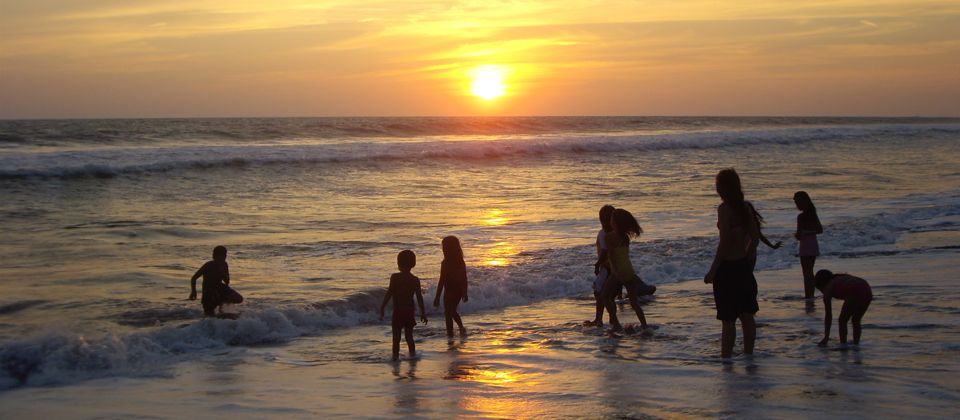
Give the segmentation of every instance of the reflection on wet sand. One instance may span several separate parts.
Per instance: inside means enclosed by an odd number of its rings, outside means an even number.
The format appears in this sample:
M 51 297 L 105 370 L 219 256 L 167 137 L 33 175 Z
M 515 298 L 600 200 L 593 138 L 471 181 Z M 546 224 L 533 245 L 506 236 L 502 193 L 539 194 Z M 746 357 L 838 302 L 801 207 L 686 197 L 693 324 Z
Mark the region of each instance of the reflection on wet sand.
M 416 378 L 417 360 L 412 360 L 405 362 L 393 363 L 393 374 L 396 380 L 396 400 L 394 404 L 397 414 L 404 415 L 410 415 L 418 413 L 420 408 L 420 390 L 418 386 L 415 382 Z
M 456 401 L 457 408 L 471 414 L 487 418 L 513 418 L 529 416 L 536 412 L 543 412 L 547 408 L 535 402 L 533 398 L 529 398 L 529 394 L 542 391 L 543 383 L 543 373 L 530 371 L 514 361 L 504 362 L 489 359 L 490 351 L 484 350 L 483 355 L 474 355 L 460 343 L 451 347 L 451 358 L 443 379 L 456 382 L 455 386 L 459 393 L 459 397 Z M 496 338 L 489 343 L 494 348 L 499 347 L 505 338 Z M 519 337 L 520 333 L 507 335 Z

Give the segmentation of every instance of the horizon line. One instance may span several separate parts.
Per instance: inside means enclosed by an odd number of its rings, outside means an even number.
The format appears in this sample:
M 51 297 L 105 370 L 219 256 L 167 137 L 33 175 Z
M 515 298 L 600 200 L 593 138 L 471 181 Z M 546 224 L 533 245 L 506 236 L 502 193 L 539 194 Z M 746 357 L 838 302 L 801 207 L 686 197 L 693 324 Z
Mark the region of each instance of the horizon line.
M 616 114 L 601 115 L 597 114 L 563 115 L 549 115 L 540 115 L 320 115 L 310 116 L 306 115 L 292 116 L 146 116 L 142 117 L 132 116 L 68 117 L 0 117 L 0 121 L 33 121 L 74 120 L 152 120 L 197 119 L 294 119 L 345 118 L 398 118 L 403 119 L 426 118 L 448 118 L 452 119 L 461 118 L 814 118 L 863 119 L 960 119 L 960 114 L 954 115 L 798 115 L 774 115 L 750 114 L 728 115 L 676 114 L 654 115 Z

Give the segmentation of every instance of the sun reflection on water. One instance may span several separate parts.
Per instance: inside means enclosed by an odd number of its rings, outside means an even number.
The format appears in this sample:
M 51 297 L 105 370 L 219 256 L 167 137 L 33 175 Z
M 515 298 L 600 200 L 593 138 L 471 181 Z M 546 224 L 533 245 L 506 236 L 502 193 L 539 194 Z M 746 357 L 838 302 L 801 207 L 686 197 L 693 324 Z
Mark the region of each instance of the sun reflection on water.
M 501 226 L 505 225 L 510 222 L 510 219 L 506 216 L 504 211 L 498 208 L 494 208 L 486 212 L 484 216 L 480 219 L 483 223 L 489 226 Z
M 513 243 L 506 241 L 499 241 L 484 249 L 481 258 L 481 265 L 495 267 L 501 267 L 510 265 L 512 258 L 520 252 Z M 505 226 L 511 222 L 510 218 L 504 210 L 497 208 L 493 208 L 486 211 L 479 220 L 482 225 L 489 227 L 494 227 Z
M 490 248 L 486 252 L 483 262 L 484 265 L 498 267 L 510 265 L 512 257 L 518 254 L 517 248 L 508 242 L 502 241 L 496 243 Z

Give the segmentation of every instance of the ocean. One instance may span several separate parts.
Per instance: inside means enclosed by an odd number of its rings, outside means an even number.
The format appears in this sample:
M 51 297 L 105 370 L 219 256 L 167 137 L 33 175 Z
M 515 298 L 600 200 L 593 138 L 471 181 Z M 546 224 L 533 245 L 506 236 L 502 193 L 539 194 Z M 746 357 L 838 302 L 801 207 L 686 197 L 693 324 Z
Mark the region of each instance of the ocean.
M 960 293 L 956 285 L 960 247 L 960 118 L 467 117 L 461 118 L 314 118 L 34 120 L 0 120 L 0 393 L 1 417 L 218 417 L 222 416 L 503 417 L 955 417 L 960 414 Z M 778 251 L 761 247 L 757 271 L 761 296 L 757 356 L 719 362 L 719 333 L 710 288 L 701 282 L 717 247 L 715 173 L 730 166 L 740 172 L 746 196 L 765 218 L 764 234 L 787 245 Z M 661 289 L 643 304 L 656 333 L 613 339 L 581 323 L 593 317 L 591 285 L 599 209 L 605 203 L 629 209 L 645 231 L 631 246 L 632 261 L 643 278 Z M 822 329 L 822 303 L 805 303 L 794 235 L 797 212 L 791 197 L 800 189 L 810 193 L 825 227 L 817 267 L 862 276 L 874 285 L 876 299 L 865 318 L 863 345 L 855 351 L 835 347 L 816 348 Z M 416 251 L 431 323 L 417 327 L 419 360 L 390 363 L 390 327 L 376 318 L 398 251 Z M 448 341 L 443 333 L 442 311 L 431 306 L 441 261 L 440 239 L 449 234 L 461 239 L 468 268 L 471 301 L 460 306 L 470 337 Z M 203 318 L 199 301 L 188 301 L 190 277 L 220 244 L 227 247 L 233 287 L 246 297 L 237 320 Z

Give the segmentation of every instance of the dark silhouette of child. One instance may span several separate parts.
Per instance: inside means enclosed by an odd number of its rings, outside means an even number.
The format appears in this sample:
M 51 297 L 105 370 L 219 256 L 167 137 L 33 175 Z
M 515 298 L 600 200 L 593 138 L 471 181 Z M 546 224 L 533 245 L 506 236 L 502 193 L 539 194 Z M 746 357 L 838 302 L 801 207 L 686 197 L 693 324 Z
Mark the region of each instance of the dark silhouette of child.
M 222 305 L 226 303 L 238 304 L 243 302 L 243 297 L 229 286 L 230 280 L 228 265 L 226 261 L 227 249 L 223 246 L 216 246 L 213 251 L 213 259 L 205 263 L 191 278 L 191 291 L 188 300 L 195 300 L 197 295 L 196 282 L 199 277 L 203 276 L 201 302 L 205 316 L 216 316 L 215 309 L 219 309 L 222 314 Z
M 466 335 L 467 331 L 462 322 L 458 309 L 460 302 L 468 303 L 468 285 L 466 269 L 461 245 L 458 238 L 454 236 L 448 236 L 442 239 L 442 250 L 444 258 L 441 264 L 441 270 L 434 302 L 435 308 L 440 305 L 441 295 L 443 296 L 444 312 L 447 337 L 453 337 L 453 322 L 457 324 L 461 337 Z
M 421 320 L 425 325 L 427 321 L 419 277 L 414 276 L 411 271 L 416 264 L 416 256 L 411 250 L 404 250 L 397 255 L 397 262 L 400 272 L 391 275 L 389 286 L 380 309 L 380 320 L 383 321 L 385 308 L 388 302 L 393 298 L 392 333 L 393 338 L 392 347 L 392 357 L 394 361 L 399 360 L 400 339 L 401 331 L 403 332 L 408 346 L 410 358 L 416 357 L 415 344 L 413 337 L 413 328 L 416 323 L 413 298 L 415 294 L 420 310 Z
M 844 300 L 838 319 L 839 325 L 839 336 L 841 345 L 846 345 L 847 339 L 847 323 L 852 319 L 853 329 L 853 345 L 858 346 L 861 338 L 861 322 L 873 299 L 872 289 L 867 281 L 861 278 L 847 274 L 835 274 L 828 270 L 819 270 L 814 278 L 816 288 L 822 292 L 825 312 L 824 317 L 824 338 L 817 344 L 822 347 L 826 346 L 829 339 L 832 320 L 832 307 L 831 302 L 833 298 Z

